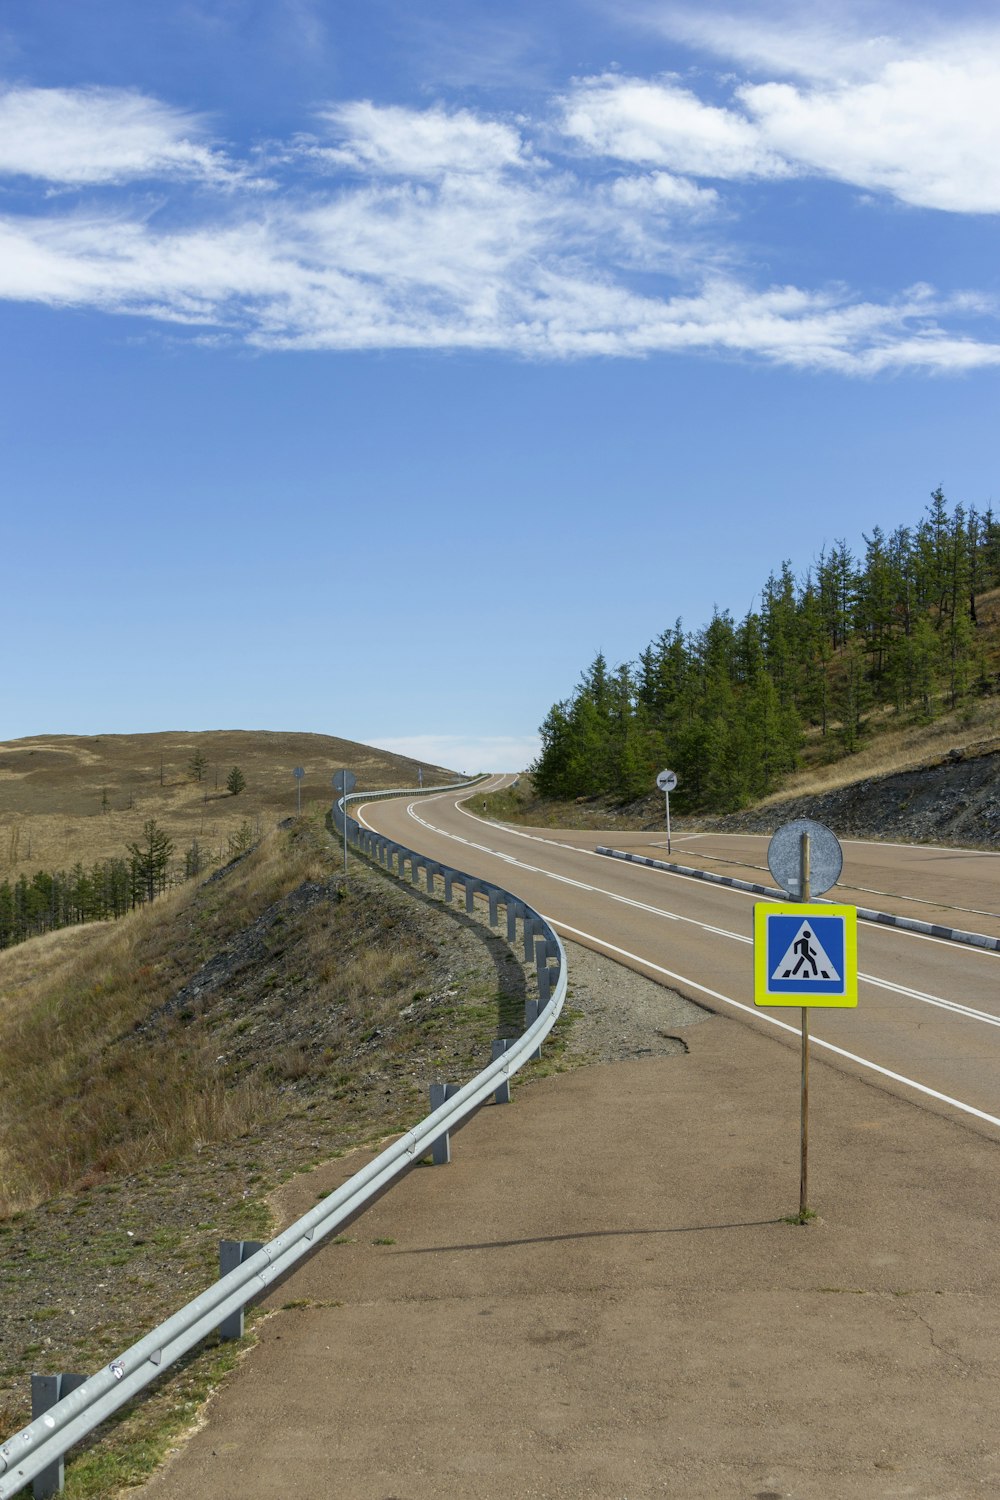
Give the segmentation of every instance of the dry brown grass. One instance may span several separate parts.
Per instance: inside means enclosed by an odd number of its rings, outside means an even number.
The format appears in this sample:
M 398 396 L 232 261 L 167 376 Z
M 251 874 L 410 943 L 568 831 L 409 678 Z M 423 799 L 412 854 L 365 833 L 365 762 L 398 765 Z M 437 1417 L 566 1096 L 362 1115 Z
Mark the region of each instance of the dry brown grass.
M 949 749 L 957 748 L 972 756 L 1000 748 L 1000 698 L 971 698 L 955 711 L 948 710 L 943 695 L 934 704 L 938 716 L 929 723 L 918 719 L 912 711 L 901 715 L 888 708 L 874 711 L 865 722 L 866 738 L 857 752 L 835 759 L 838 726 L 832 723 L 825 739 L 816 729 L 807 734 L 800 770 L 787 778 L 781 789 L 758 804 L 764 806 L 796 796 L 816 794 L 842 787 L 863 779 L 909 770 L 936 763 Z M 977 649 L 982 653 L 985 676 L 995 681 L 1000 670 L 1000 589 L 994 589 L 977 598 Z
M 815 735 L 807 748 L 806 763 L 801 770 L 788 777 L 780 790 L 756 805 L 764 806 L 796 796 L 822 793 L 862 780 L 937 763 L 950 749 L 957 748 L 970 755 L 986 753 L 1000 748 L 1000 700 L 987 698 L 926 724 L 899 722 L 891 713 L 872 726 L 874 733 L 859 751 L 840 760 L 810 764 L 809 749 L 815 757 L 824 753 L 822 744 Z
M 303 767 L 302 814 L 328 808 L 332 798 L 331 775 L 343 766 L 354 771 L 360 789 L 417 784 L 417 762 L 353 742 L 316 734 L 220 731 L 207 733 L 170 732 L 144 735 L 40 736 L 0 743 L 0 881 L 45 870 L 68 869 L 79 859 L 86 867 L 99 860 L 124 855 L 128 843 L 139 838 L 145 820 L 155 818 L 175 841 L 177 858 L 196 840 L 215 863 L 227 857 L 228 840 L 245 819 L 265 830 L 279 820 L 297 814 L 295 767 Z M 235 798 L 225 791 L 226 775 L 237 764 L 246 776 L 246 790 Z M 209 760 L 203 783 L 192 781 L 187 768 L 196 751 Z M 429 779 L 447 779 L 453 774 L 438 767 L 424 767 Z
M 294 836 L 277 831 L 219 882 L 182 887 L 114 924 L 101 924 L 33 940 L 0 956 L 0 1213 L 13 1211 L 94 1177 L 131 1171 L 177 1156 L 198 1142 L 229 1138 L 264 1120 L 272 1103 L 252 1079 L 227 1084 L 216 1065 L 216 1050 L 210 1034 L 167 1027 L 136 1040 L 136 1029 L 227 938 L 248 926 L 264 909 L 304 881 L 326 878 L 330 871 L 315 840 L 303 836 L 300 824 Z

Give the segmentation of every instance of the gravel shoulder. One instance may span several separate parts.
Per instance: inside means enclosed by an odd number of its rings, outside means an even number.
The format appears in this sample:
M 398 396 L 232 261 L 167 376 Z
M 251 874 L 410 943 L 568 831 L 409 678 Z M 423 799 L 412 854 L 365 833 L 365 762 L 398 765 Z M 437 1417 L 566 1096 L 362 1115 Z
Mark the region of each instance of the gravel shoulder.
M 684 1031 L 710 1018 L 711 1012 L 680 996 L 674 991 L 581 945 L 565 941 L 569 982 L 568 1006 L 573 1018 L 565 1042 L 567 1056 L 583 1063 L 608 1063 L 638 1058 L 684 1054 L 689 1050 Z

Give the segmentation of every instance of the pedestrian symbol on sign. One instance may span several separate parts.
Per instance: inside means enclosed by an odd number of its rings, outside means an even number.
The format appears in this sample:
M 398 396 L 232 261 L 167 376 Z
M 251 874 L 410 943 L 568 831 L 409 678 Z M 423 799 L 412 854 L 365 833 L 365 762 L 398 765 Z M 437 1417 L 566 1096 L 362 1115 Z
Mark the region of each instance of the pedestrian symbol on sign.
M 785 953 L 772 976 L 773 980 L 793 978 L 797 976 L 806 979 L 818 979 L 839 981 L 840 975 L 813 930 L 814 924 L 803 922 L 794 940 Z

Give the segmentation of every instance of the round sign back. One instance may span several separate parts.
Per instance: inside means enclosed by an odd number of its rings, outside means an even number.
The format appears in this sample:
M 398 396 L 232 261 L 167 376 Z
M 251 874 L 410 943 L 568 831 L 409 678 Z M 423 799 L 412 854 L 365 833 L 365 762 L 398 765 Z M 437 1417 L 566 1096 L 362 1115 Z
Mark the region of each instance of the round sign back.
M 345 794 L 350 793 L 356 784 L 356 777 L 354 773 L 349 770 L 344 769 L 336 772 L 332 779 L 332 784 L 334 788 L 338 793 Z
M 806 901 L 825 892 L 838 882 L 843 866 L 843 855 L 839 841 L 830 829 L 816 821 L 802 818 L 791 821 L 777 830 L 770 842 L 767 855 L 768 867 L 776 883 L 793 899 Z M 802 838 L 806 833 L 809 837 L 809 889 L 803 889 L 802 870 Z

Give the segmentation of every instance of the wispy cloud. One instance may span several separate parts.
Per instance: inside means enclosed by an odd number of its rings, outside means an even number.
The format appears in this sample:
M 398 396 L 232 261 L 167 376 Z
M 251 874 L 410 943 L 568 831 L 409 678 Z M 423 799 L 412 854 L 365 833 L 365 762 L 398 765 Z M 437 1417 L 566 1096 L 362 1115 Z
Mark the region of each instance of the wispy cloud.
M 378 107 L 369 101 L 355 101 L 326 109 L 319 114 L 339 139 L 333 148 L 319 148 L 319 154 L 334 166 L 349 167 L 371 174 L 431 178 L 453 173 L 482 175 L 525 164 L 527 155 L 519 132 L 503 122 L 482 118 L 467 110 L 449 112 L 439 106 L 420 112 L 393 106 Z
M 715 178 L 776 177 L 791 175 L 787 162 L 768 148 L 758 128 L 739 112 L 702 103 L 693 93 L 669 81 L 654 82 L 612 74 L 584 80 L 562 101 L 562 129 L 592 154 L 646 166 L 657 166 L 681 173 Z
M 285 147 L 273 192 L 245 191 L 251 172 L 217 156 L 198 120 L 143 96 L 96 91 L 9 91 L 38 129 L 7 149 L 7 170 L 88 188 L 86 202 L 38 196 L 30 212 L 0 215 L 0 297 L 97 308 L 200 329 L 203 336 L 241 341 L 261 350 L 405 348 L 499 350 L 530 358 L 634 357 L 669 352 L 758 359 L 797 368 L 869 375 L 896 368 L 961 371 L 1000 362 L 993 305 L 981 296 L 943 296 L 924 286 L 875 301 L 847 288 L 756 285 L 719 229 L 729 215 L 720 185 L 729 179 L 779 181 L 796 170 L 792 148 L 819 158 L 806 126 L 792 127 L 796 99 L 756 84 L 730 110 L 707 104 L 672 82 L 607 77 L 582 81 L 543 121 L 512 120 L 437 105 L 422 111 L 358 101 L 325 108 L 320 121 L 329 134 Z M 155 179 L 168 212 L 115 186 L 129 177 Z M 552 145 L 552 117 L 564 120 L 575 149 L 560 156 Z M 81 122 L 91 131 L 85 150 L 76 133 Z
M 115 184 L 141 178 L 194 177 L 218 184 L 233 180 L 243 174 L 206 142 L 207 126 L 200 116 L 174 109 L 141 93 L 117 89 L 53 89 L 22 87 L 0 91 L 0 175 L 21 175 L 63 185 Z

